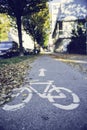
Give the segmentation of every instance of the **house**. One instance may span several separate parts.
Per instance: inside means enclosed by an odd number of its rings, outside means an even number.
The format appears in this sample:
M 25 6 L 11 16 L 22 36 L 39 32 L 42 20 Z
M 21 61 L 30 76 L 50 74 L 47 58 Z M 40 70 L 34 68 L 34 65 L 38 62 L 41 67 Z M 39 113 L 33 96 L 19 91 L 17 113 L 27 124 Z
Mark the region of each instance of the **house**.
M 71 33 L 72 29 L 75 28 L 76 28 L 76 24 L 74 24 L 78 22 L 76 21 L 81 22 L 83 23 L 83 27 L 86 21 L 87 13 L 87 0 L 53 0 L 53 3 L 50 4 L 56 5 L 57 14 L 56 19 L 53 26 L 53 22 L 52 25 L 52 34 L 53 44 L 55 44 L 55 50 L 58 51 L 66 51 L 67 48 L 66 48 L 69 43 L 71 39 L 72 34 Z M 57 3 L 59 4 L 56 4 Z

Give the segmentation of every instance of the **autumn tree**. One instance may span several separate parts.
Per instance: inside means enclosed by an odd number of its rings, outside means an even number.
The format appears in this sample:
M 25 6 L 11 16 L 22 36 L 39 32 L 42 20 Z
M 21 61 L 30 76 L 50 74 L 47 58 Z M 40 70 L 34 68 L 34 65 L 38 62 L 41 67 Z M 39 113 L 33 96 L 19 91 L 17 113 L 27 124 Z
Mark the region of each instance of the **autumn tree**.
M 36 41 L 40 46 L 45 45 L 47 45 L 49 34 L 50 25 L 49 24 L 49 9 L 47 4 L 46 6 L 43 10 L 42 8 L 39 12 L 36 12 L 30 15 L 25 16 L 23 20 L 24 29 L 25 29 L 27 33 L 29 33 L 32 37 L 35 43 Z
M 32 13 L 38 12 L 42 9 L 46 7 L 46 4 L 47 0 L 42 0 L 44 1 L 40 0 L 36 1 L 38 0 L 21 0 L 23 1 L 19 0 L 0 0 L 0 13 L 7 13 L 7 14 L 16 18 L 16 22 L 18 31 L 19 42 L 20 48 L 20 54 L 23 54 L 23 50 L 22 39 L 22 31 L 21 27 L 22 23 L 22 16 L 24 16 L 28 14 L 29 15 L 34 14 Z
M 10 29 L 10 21 L 7 15 L 5 14 L 0 14 L 0 42 L 6 40 L 8 40 L 8 33 Z

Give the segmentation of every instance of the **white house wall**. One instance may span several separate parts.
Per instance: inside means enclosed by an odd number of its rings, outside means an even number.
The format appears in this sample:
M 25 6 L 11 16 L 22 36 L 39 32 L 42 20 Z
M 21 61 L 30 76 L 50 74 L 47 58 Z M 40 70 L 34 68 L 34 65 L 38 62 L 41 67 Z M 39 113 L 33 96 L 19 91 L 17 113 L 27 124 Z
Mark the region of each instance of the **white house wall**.
M 30 49 L 34 49 L 34 43 L 31 37 L 32 36 L 28 36 L 30 35 L 28 34 L 24 31 L 23 30 L 22 35 L 23 47 L 26 48 Z M 16 29 L 12 28 L 11 29 L 8 35 L 10 41 L 17 41 L 15 42 L 19 43 L 18 34 Z

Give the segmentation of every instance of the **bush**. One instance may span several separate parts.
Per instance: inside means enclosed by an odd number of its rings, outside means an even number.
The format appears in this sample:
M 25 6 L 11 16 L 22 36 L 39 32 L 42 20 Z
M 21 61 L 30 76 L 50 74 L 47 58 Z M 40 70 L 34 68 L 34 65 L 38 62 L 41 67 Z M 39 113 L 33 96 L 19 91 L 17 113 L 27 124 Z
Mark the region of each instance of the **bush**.
M 86 39 L 85 34 L 82 29 L 81 27 L 77 27 L 77 32 L 74 28 L 74 30 L 72 30 L 72 36 L 70 44 L 67 46 L 67 50 L 69 53 L 82 54 L 86 54 Z

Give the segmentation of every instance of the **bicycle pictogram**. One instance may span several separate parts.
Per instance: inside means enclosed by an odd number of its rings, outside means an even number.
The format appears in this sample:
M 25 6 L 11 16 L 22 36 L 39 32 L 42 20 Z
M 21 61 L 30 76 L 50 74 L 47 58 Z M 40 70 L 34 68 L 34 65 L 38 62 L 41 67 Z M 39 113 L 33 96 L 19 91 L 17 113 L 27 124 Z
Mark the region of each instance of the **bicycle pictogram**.
M 52 105 L 58 108 L 65 110 L 71 110 L 75 109 L 79 106 L 80 102 L 80 100 L 78 96 L 76 95 L 78 94 L 72 93 L 74 92 L 69 89 L 64 87 L 56 87 L 53 83 L 54 81 L 41 82 L 37 81 L 32 81 L 24 87 L 22 87 L 19 89 L 14 89 L 14 92 L 17 91 L 17 93 L 13 94 L 15 93 L 13 93 L 12 97 L 13 95 L 16 99 L 19 96 L 26 90 L 28 94 L 27 95 L 25 99 L 21 101 L 21 104 L 20 102 L 15 104 L 9 104 L 9 103 L 4 105 L 2 108 L 3 110 L 14 111 L 24 107 L 27 103 L 28 104 L 31 99 L 33 95 L 33 93 L 35 93 L 40 97 L 44 99 L 48 99 L 48 101 L 52 103 Z M 67 97 L 66 93 L 68 93 L 72 99 L 71 104 L 69 101 L 69 104 L 62 104 L 62 102 L 60 103 L 56 102 L 56 100 L 63 99 L 67 99 Z M 39 92 L 33 87 L 31 86 L 33 85 L 46 85 L 45 89 L 44 89 L 43 93 Z M 54 96 L 53 92 L 57 92 L 56 93 Z

